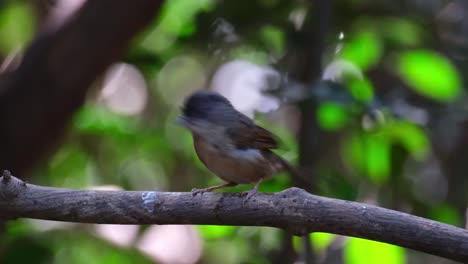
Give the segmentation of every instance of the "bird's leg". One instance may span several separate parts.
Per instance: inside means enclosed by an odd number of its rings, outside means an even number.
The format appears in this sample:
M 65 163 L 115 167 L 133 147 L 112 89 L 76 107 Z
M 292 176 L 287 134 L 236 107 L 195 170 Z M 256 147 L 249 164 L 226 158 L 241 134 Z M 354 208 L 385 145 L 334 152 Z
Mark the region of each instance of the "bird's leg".
M 225 188 L 230 187 L 232 187 L 238 185 L 237 183 L 229 182 L 224 184 L 211 187 L 202 189 L 195 189 L 197 188 L 192 189 L 192 195 L 201 194 L 205 193 L 206 192 L 211 192 L 216 190 Z
M 258 188 L 261 183 L 263 180 L 263 178 L 260 178 L 255 185 L 250 191 L 248 191 L 246 196 L 244 200 L 244 203 L 253 196 L 258 193 Z

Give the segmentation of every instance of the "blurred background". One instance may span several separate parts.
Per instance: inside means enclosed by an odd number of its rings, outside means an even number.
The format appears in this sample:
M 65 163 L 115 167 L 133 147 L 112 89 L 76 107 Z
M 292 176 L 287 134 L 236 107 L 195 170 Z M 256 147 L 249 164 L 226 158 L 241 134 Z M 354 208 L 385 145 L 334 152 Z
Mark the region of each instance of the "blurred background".
M 319 195 L 373 204 L 406 212 L 465 228 L 468 182 L 465 174 L 468 169 L 468 100 L 465 93 L 464 78 L 468 65 L 468 2 L 463 0 L 376 0 L 310 1 L 250 0 L 226 1 L 204 0 L 172 0 L 166 2 L 157 18 L 135 40 L 121 61 L 113 65 L 94 83 L 86 102 L 75 116 L 62 142 L 46 161 L 42 162 L 25 176 L 32 183 L 57 187 L 136 190 L 184 191 L 218 184 L 222 181 L 207 171 L 195 155 L 190 134 L 174 122 L 185 96 L 204 88 L 216 90 L 231 100 L 235 107 L 281 138 L 281 147 L 276 153 L 310 173 L 308 179 L 294 179 L 287 175 L 279 175 L 261 184 L 260 191 L 275 192 L 296 185 Z M 0 236 L 0 263 L 349 263 L 453 263 L 440 258 L 387 244 L 323 233 L 315 233 L 305 238 L 293 237 L 280 230 L 272 228 L 215 226 L 140 226 L 88 225 L 32 220 L 19 220 L 6 223 Z M 0 1 L 0 73 L 16 66 L 31 40 L 44 29 L 58 25 L 79 9 L 85 0 L 52 0 L 20 1 Z M 241 186 L 226 191 L 237 192 L 247 190 L 252 186 Z

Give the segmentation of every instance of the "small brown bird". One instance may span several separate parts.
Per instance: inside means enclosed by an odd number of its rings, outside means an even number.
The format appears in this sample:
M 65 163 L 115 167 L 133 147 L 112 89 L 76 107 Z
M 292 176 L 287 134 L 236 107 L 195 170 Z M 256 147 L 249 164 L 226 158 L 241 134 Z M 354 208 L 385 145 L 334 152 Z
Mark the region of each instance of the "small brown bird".
M 203 189 L 192 189 L 193 194 L 208 192 L 241 184 L 256 183 L 253 189 L 249 191 L 245 199 L 246 201 L 257 192 L 259 184 L 265 179 L 276 173 L 284 171 L 295 174 L 294 168 L 286 161 L 270 150 L 278 147 L 275 137 L 271 132 L 257 125 L 248 117 L 236 110 L 226 98 L 215 92 L 203 90 L 194 93 L 187 98 L 182 109 L 183 115 L 177 120 L 192 132 L 195 150 L 202 163 L 213 173 L 228 183 Z

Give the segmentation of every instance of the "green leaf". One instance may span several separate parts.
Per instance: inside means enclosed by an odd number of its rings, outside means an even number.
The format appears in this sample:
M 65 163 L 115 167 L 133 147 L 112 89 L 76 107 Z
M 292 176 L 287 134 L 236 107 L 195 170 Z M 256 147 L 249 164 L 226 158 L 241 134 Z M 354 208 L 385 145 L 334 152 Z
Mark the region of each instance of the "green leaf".
M 364 159 L 366 154 L 361 134 L 357 133 L 353 133 L 347 137 L 342 146 L 342 156 L 346 163 L 350 166 L 362 173 L 365 171 L 365 164 Z
M 278 56 L 282 54 L 284 50 L 285 42 L 285 36 L 284 32 L 280 29 L 276 27 L 270 26 L 265 26 L 260 33 L 264 43 L 269 47 L 274 54 Z
M 366 162 L 367 172 L 371 180 L 376 183 L 382 183 L 386 181 L 388 177 L 390 170 L 390 145 L 388 140 L 384 137 L 377 135 L 369 135 L 365 138 L 366 158 Z
M 65 263 L 76 264 L 80 263 L 95 264 L 114 264 L 137 263 L 152 263 L 149 259 L 144 257 L 141 253 L 136 250 L 121 247 L 117 247 L 107 242 L 89 235 L 84 232 L 72 232 L 70 229 L 62 232 L 48 233 L 49 244 L 52 244 L 54 250 L 53 263 Z
M 90 183 L 90 178 L 89 167 L 91 161 L 89 155 L 78 146 L 69 143 L 59 150 L 52 158 L 48 165 L 48 178 L 52 186 L 58 186 L 80 188 L 88 187 Z
M 322 103 L 319 107 L 317 113 L 317 117 L 320 127 L 326 130 L 336 130 L 343 127 L 346 123 L 348 118 L 346 110 L 343 106 L 335 103 Z
M 0 263 L 51 263 L 51 261 L 54 257 L 54 248 L 52 248 L 48 240 L 44 239 L 40 239 L 38 235 L 30 235 L 35 232 L 30 232 L 30 233 L 21 235 L 14 238 L 9 239 L 4 237 L 4 234 L 2 234 L 2 253 L 0 256 Z M 25 254 L 26 250 L 29 253 Z
M 300 251 L 301 249 L 302 237 L 294 236 L 293 237 L 293 241 L 292 239 L 294 249 L 297 251 Z
M 213 239 L 220 238 L 224 238 L 229 236 L 233 234 L 235 230 L 235 227 L 231 226 L 210 225 L 200 225 L 198 227 L 202 234 L 204 238 Z
M 353 167 L 360 173 L 362 173 L 366 176 L 373 182 L 378 184 L 383 183 L 388 179 L 391 165 L 390 155 L 391 151 L 389 138 L 380 134 L 360 133 L 351 135 L 345 142 L 343 146 L 342 153 L 344 160 Z
M 390 173 L 391 165 L 391 145 L 398 144 L 405 148 L 413 158 L 422 159 L 426 157 L 430 147 L 429 141 L 426 135 L 422 129 L 416 125 L 406 121 L 397 120 L 393 120 L 384 124 L 378 131 L 370 133 L 355 133 L 350 135 L 345 141 L 341 151 L 343 159 L 346 163 L 360 173 L 364 173 L 367 176 L 375 183 L 383 183 L 387 180 Z
M 5 54 L 27 43 L 32 38 L 34 30 L 34 17 L 32 9 L 27 3 L 16 1 L 12 1 L 1 8 L 0 9 L 0 51 Z
M 353 97 L 359 101 L 364 102 L 369 102 L 373 99 L 374 95 L 374 91 L 372 84 L 369 80 L 365 79 L 360 79 L 356 78 L 352 80 L 351 80 L 348 85 L 350 92 Z
M 196 26 L 195 19 L 197 14 L 204 11 L 207 11 L 213 8 L 216 3 L 212 0 L 200 0 L 196 1 L 188 0 L 171 0 L 164 3 L 158 23 L 152 30 L 147 32 L 141 45 L 148 50 L 156 53 L 160 53 L 171 47 L 178 37 L 183 36 L 191 36 L 196 30 Z
M 188 36 L 192 34 L 195 29 L 195 25 L 194 21 L 196 14 L 203 11 L 207 11 L 211 9 L 214 5 L 214 0 L 200 0 L 196 1 L 188 0 L 173 0 L 165 3 L 162 11 L 160 21 L 160 25 L 166 32 L 171 33 L 175 35 Z
M 375 263 L 384 264 L 401 264 L 405 263 L 405 250 L 400 247 L 388 244 L 364 239 L 356 238 L 349 238 L 346 245 L 344 254 L 345 258 L 347 264 Z
M 420 45 L 423 38 L 422 33 L 423 31 L 421 27 L 415 23 L 407 19 L 394 17 L 392 18 L 388 18 L 382 19 L 381 28 L 385 37 L 399 45 L 403 45 L 412 46 Z
M 34 228 L 27 219 L 19 219 L 15 221 L 8 221 L 5 223 L 5 227 L 6 233 L 8 238 L 14 238 L 23 236 L 31 234 L 34 232 Z
M 314 248 L 317 252 L 321 252 L 329 246 L 331 242 L 335 239 L 336 235 L 327 233 L 320 232 L 316 232 L 309 235 L 309 238 Z M 294 236 L 293 239 L 293 246 L 295 250 L 300 251 L 303 245 L 304 239 L 304 237 L 300 237 Z
M 435 207 L 431 208 L 430 217 L 432 219 L 441 222 L 456 226 L 461 226 L 463 222 L 462 218 L 455 208 L 448 205 L 442 205 Z
M 279 173 L 269 180 L 262 183 L 259 187 L 259 191 L 269 193 L 277 192 L 285 189 L 291 186 L 291 181 L 290 176 L 286 173 Z M 305 175 L 306 178 L 309 175 Z
M 391 138 L 392 141 L 400 144 L 405 147 L 412 156 L 417 159 L 421 159 L 425 158 L 428 153 L 430 147 L 430 143 L 423 129 L 412 123 L 405 121 L 392 121 L 394 122 L 389 122 L 382 132 L 385 136 Z
M 310 237 L 312 241 L 312 244 L 317 251 L 322 251 L 327 247 L 329 246 L 331 242 L 335 239 L 336 235 L 327 233 L 318 232 L 310 234 Z
M 451 64 L 449 60 L 433 51 L 425 50 L 416 50 L 402 54 L 398 64 L 399 71 L 404 81 L 414 90 L 424 96 L 440 101 L 445 102 L 454 100 L 460 94 L 461 82 L 459 75 L 455 67 Z
M 135 132 L 135 125 L 130 118 L 117 114 L 97 105 L 89 105 L 84 106 L 76 115 L 74 119 L 74 126 L 81 132 L 97 134 L 103 134 L 117 136 L 126 136 L 130 135 Z
M 382 54 L 382 45 L 378 35 L 372 31 L 365 31 L 357 33 L 353 36 L 350 42 L 344 44 L 344 47 L 339 56 L 352 62 L 363 70 L 367 69 L 378 62 Z

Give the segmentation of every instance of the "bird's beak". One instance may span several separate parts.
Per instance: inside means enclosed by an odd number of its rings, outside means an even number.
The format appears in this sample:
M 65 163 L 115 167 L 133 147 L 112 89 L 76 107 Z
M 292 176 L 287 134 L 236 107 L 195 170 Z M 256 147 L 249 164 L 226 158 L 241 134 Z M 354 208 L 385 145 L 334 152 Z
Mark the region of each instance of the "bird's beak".
M 188 126 L 188 119 L 187 121 L 186 117 L 182 116 L 178 116 L 175 121 L 176 124 L 179 125 L 186 127 Z

